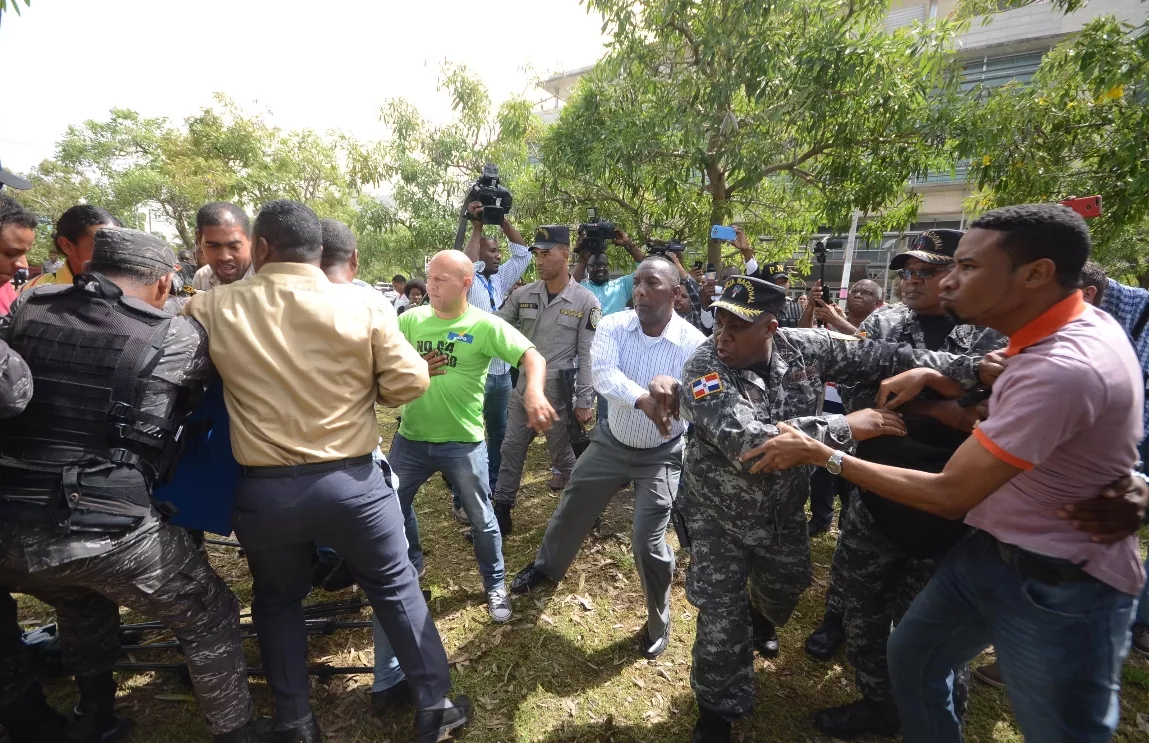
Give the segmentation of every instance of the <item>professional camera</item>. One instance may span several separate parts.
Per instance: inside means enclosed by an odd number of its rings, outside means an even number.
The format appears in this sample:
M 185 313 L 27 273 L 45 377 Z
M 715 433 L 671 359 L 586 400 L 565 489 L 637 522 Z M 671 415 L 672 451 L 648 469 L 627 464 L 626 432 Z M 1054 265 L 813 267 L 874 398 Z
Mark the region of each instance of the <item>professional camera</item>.
M 646 254 L 649 256 L 665 256 L 669 253 L 677 253 L 680 257 L 686 247 L 680 242 L 672 240 L 670 241 L 651 241 L 646 247 Z
M 617 230 L 616 225 L 612 222 L 598 220 L 597 209 L 593 208 L 588 208 L 588 221 L 579 225 L 577 230 L 578 242 L 578 248 L 592 254 L 602 253 L 606 251 L 606 244 L 615 239 Z
M 464 205 L 477 201 L 482 204 L 482 220 L 485 225 L 501 225 L 507 213 L 511 210 L 512 202 L 512 196 L 508 189 L 500 183 L 497 166 L 488 162 L 484 167 L 480 178 L 472 185 Z

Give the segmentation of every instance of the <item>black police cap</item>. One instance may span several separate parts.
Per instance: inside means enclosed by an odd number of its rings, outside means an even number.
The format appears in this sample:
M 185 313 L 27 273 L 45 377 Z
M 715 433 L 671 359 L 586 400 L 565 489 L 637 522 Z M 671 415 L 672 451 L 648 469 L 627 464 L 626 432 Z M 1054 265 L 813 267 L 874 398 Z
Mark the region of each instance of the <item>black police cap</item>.
M 926 231 L 917 236 L 911 244 L 909 249 L 899 254 L 892 259 L 889 266 L 890 270 L 900 270 L 910 258 L 915 258 L 924 262 L 936 265 L 945 265 L 953 262 L 956 249 L 965 232 L 959 230 L 945 229 L 935 229 Z
M 547 225 L 536 228 L 534 243 L 530 249 L 548 250 L 556 247 L 569 248 L 570 244 L 570 228 L 566 225 Z
M 778 317 L 785 305 L 786 291 L 770 281 L 740 275 L 729 278 L 724 285 L 721 297 L 711 304 L 712 308 L 723 309 L 744 320 L 755 321 L 764 313 L 770 313 Z

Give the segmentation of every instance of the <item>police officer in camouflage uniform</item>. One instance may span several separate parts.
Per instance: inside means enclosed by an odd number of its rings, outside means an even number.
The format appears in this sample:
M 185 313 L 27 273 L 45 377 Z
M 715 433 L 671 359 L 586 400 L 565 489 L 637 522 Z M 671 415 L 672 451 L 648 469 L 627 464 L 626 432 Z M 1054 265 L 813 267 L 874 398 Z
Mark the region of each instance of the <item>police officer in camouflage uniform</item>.
M 827 378 L 846 383 L 872 383 L 920 364 L 936 368 L 969 388 L 976 383 L 977 360 L 866 341 L 821 330 L 778 329 L 776 315 L 784 306 L 784 290 L 761 279 L 738 276 L 727 281 L 716 309 L 716 334 L 686 363 L 680 387 L 664 377 L 652 382 L 651 394 L 668 406 L 674 404 L 667 389 L 677 393 L 683 417 L 694 424 L 694 433 L 687 445 L 678 507 L 690 542 L 691 562 L 687 578 L 687 598 L 699 609 L 691 679 L 701 712 L 693 736 L 695 743 L 730 740 L 730 721 L 751 714 L 754 704 L 753 647 L 760 644 L 762 619 L 752 619 L 752 608 L 773 623 L 786 623 L 811 578 L 811 562 L 804 506 L 809 494 L 810 470 L 797 468 L 764 476 L 749 474 L 739 457 L 778 432 L 775 424 L 781 420 L 839 449 L 857 440 L 904 433 L 900 418 L 889 411 L 863 410 L 849 416 L 818 416 L 820 399 Z
M 162 311 L 174 274 L 174 255 L 164 241 L 135 230 L 103 229 L 96 234 L 91 264 L 71 285 L 46 286 L 20 296 L 0 329 L 0 337 L 25 359 L 32 375 L 32 397 L 24 411 L 0 429 L 0 584 L 41 599 L 56 608 L 66 667 L 75 674 L 82 694 L 74 721 L 69 724 L 45 702 L 21 658 L 18 633 L 0 632 L 0 720 L 14 743 L 107 743 L 124 735 L 128 725 L 113 714 L 116 687 L 111 669 L 120 654 L 118 603 L 165 623 L 181 643 L 201 707 L 217 743 L 255 743 L 253 713 L 239 631 L 238 602 L 181 529 L 166 525 L 150 498 L 153 486 L 164 478 L 176 459 L 181 422 L 202 394 L 210 369 L 205 332 L 195 321 Z M 14 602 L 0 601 L 0 629 L 16 624 Z
M 838 542 L 831 569 L 831 590 L 840 591 L 844 604 L 844 618 L 836 618 L 845 628 L 848 658 L 855 669 L 856 686 L 864 699 L 818 712 L 815 722 L 823 734 L 848 739 L 862 734 L 893 735 L 901 729 L 887 670 L 886 647 L 892 623 L 896 623 L 931 577 L 949 547 L 966 533 L 965 524 L 897 504 L 862 490 L 859 498 L 853 499 Z M 954 322 L 941 307 L 940 285 L 952 262 L 962 231 L 937 229 L 925 232 L 891 262 L 889 268 L 898 272 L 903 303 L 874 313 L 859 327 L 859 333 L 870 340 L 892 341 L 916 349 L 980 357 L 1005 347 L 1009 339 L 993 330 Z M 967 436 L 980 416 L 976 398 L 945 400 L 931 391 L 901 409 L 907 429 L 906 437 L 876 439 L 859 444 L 857 457 L 890 465 L 939 472 Z M 875 405 L 877 385 L 859 384 L 839 387 L 847 412 Z M 968 668 L 956 669 L 954 697 L 960 703 L 967 698 Z M 836 620 L 829 615 L 823 625 Z

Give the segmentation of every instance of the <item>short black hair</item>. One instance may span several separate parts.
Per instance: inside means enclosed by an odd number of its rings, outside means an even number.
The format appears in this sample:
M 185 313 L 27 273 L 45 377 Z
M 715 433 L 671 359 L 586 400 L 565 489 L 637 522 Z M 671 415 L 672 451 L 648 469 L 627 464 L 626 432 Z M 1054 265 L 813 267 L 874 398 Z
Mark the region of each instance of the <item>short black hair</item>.
M 421 279 L 413 278 L 406 282 L 404 289 L 404 294 L 409 300 L 411 291 L 418 288 L 425 297 L 427 293 L 426 284 Z
M 93 259 L 88 263 L 86 271 L 93 273 L 100 273 L 112 279 L 119 279 L 140 286 L 149 286 L 157 282 L 171 272 L 160 268 L 151 268 L 132 265 L 126 265 L 110 261 L 104 261 Z
M 652 255 L 644 258 L 639 267 L 648 263 L 659 272 L 669 285 L 674 286 L 682 283 L 678 271 L 677 267 L 669 258 L 659 255 Z
M 322 232 L 322 251 L 321 268 L 325 269 L 330 267 L 348 264 L 357 249 L 357 241 L 355 235 L 347 225 L 340 221 L 333 219 L 324 219 L 320 221 Z
M 1096 288 L 1095 304 L 1100 304 L 1108 285 L 1108 278 L 1105 269 L 1097 263 L 1092 261 L 1087 261 L 1084 266 L 1081 272 L 1081 283 L 1082 287 L 1087 287 L 1091 286 Z
M 229 221 L 233 221 L 240 225 L 245 233 L 250 233 L 250 220 L 246 212 L 234 203 L 218 201 L 205 204 L 196 213 L 196 230 L 200 231 L 207 226 L 219 226 Z
M 322 228 L 316 214 L 304 204 L 289 200 L 275 200 L 264 205 L 255 219 L 252 236 L 254 242 L 263 237 L 281 261 L 318 264 L 322 257 Z
M 1013 267 L 1043 259 L 1054 261 L 1057 282 L 1066 288 L 1080 287 L 1082 270 L 1091 253 L 1091 241 L 1088 227 L 1082 217 L 1070 208 L 1057 204 L 1026 204 L 995 209 L 972 221 L 970 228 L 990 230 L 1003 233 L 1002 248 L 1009 254 Z
M 73 243 L 77 241 L 90 226 L 97 225 L 112 225 L 116 227 L 122 227 L 120 221 L 104 209 L 93 205 L 82 204 L 73 206 L 64 212 L 56 222 L 52 245 L 57 245 L 58 238 L 62 237 Z
M 401 274 L 397 274 L 393 276 L 392 280 L 392 284 L 397 281 L 404 282 L 404 284 L 407 280 L 406 277 Z
M 11 224 L 35 230 L 39 223 L 36 215 L 9 196 L 0 195 L 0 227 Z

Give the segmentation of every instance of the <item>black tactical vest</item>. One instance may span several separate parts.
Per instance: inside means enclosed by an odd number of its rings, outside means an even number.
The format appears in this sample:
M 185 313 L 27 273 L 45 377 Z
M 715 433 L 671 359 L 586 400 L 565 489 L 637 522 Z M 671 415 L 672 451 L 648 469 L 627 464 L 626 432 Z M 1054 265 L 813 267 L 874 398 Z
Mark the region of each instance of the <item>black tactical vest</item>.
M 33 377 L 33 398 L 23 413 L 0 427 L 0 512 L 6 518 L 41 526 L 44 519 L 63 532 L 81 522 L 100 523 L 98 515 L 141 516 L 149 511 L 151 489 L 177 455 L 180 414 L 169 420 L 140 411 L 146 382 L 162 356 L 162 348 L 172 320 L 169 314 L 141 309 L 123 301 L 122 290 L 101 274 L 83 274 L 67 289 L 34 291 L 11 320 L 8 344 L 26 360 Z

